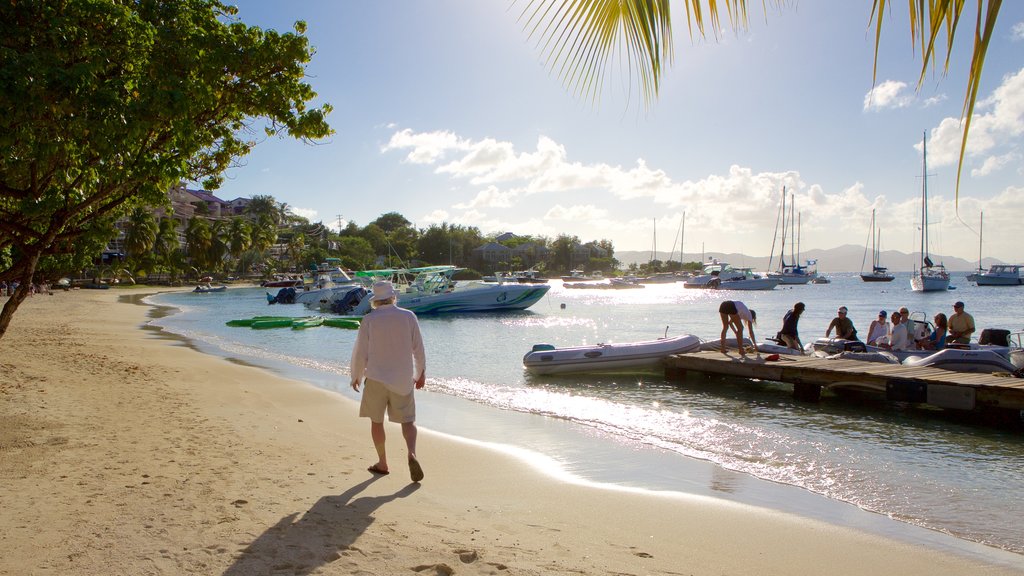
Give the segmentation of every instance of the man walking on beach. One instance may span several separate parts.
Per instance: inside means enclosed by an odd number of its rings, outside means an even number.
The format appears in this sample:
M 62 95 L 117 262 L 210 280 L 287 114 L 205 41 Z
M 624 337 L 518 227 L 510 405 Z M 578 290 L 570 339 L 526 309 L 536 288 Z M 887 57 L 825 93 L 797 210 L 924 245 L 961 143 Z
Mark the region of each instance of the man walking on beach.
M 359 416 L 371 419 L 371 435 L 379 460 L 367 469 L 372 473 L 382 475 L 389 474 L 386 452 L 384 418 L 386 412 L 389 420 L 401 424 L 408 451 L 408 462 L 412 481 L 419 482 L 425 476 L 416 457 L 416 438 L 414 389 L 422 389 L 425 383 L 425 353 L 418 322 L 414 312 L 396 306 L 397 295 L 392 284 L 386 281 L 375 283 L 372 288 L 371 303 L 373 310 L 361 321 L 351 359 L 351 386 L 357 393 L 365 377 Z

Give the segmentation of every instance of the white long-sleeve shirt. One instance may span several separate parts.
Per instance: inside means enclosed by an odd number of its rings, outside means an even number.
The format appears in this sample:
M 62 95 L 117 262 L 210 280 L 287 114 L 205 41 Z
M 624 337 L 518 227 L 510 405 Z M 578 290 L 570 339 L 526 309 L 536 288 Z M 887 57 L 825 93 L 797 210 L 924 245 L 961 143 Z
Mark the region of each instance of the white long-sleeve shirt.
M 351 359 L 351 382 L 361 382 L 365 377 L 379 381 L 396 393 L 404 395 L 411 393 L 414 389 L 415 379 L 425 372 L 425 353 L 418 322 L 414 312 L 392 305 L 385 305 L 377 308 L 365 316 L 361 321 Z

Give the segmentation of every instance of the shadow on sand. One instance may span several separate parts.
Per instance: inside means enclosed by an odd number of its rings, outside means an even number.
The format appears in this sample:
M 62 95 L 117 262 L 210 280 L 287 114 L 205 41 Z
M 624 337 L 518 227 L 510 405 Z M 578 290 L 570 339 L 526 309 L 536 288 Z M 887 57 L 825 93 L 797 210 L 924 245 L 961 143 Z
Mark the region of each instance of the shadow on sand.
M 396 499 L 406 497 L 418 490 L 420 484 L 410 484 L 390 495 L 357 498 L 356 496 L 380 478 L 374 477 L 355 485 L 340 495 L 322 497 L 307 511 L 299 517 L 299 513 L 289 514 L 268 529 L 243 550 L 233 564 L 224 572 L 224 576 L 248 576 L 284 572 L 297 575 L 310 574 L 322 566 L 338 560 L 368 528 L 374 521 L 372 514 L 380 507 Z

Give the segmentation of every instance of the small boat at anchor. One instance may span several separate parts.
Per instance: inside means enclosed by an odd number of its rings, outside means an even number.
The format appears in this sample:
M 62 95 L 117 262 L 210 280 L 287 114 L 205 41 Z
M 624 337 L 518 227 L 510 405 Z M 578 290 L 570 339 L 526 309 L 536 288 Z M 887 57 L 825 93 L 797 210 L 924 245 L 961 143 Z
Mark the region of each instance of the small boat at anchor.
M 523 365 L 530 373 L 539 375 L 632 370 L 658 367 L 666 356 L 696 351 L 700 348 L 701 342 L 697 336 L 686 335 L 647 341 L 589 345 L 559 348 L 549 344 L 537 344 L 523 357 Z
M 209 284 L 196 286 L 192 293 L 214 293 L 223 292 L 227 290 L 227 286 L 225 285 L 217 286 L 215 287 Z

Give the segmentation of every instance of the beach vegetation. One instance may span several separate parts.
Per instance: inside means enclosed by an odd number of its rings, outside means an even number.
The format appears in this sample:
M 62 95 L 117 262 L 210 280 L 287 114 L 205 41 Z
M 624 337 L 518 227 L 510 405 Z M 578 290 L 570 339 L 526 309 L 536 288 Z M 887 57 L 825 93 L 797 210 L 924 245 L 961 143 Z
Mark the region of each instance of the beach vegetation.
M 663 76 L 673 59 L 671 0 L 623 0 L 612 2 L 597 0 L 519 0 L 525 5 L 519 17 L 531 40 L 535 40 L 549 68 L 575 96 L 598 103 L 603 87 L 619 85 L 606 72 L 617 65 L 629 73 L 628 91 L 636 89 L 648 109 L 659 93 Z M 921 88 L 930 73 L 941 65 L 943 75 L 948 71 L 957 32 L 961 24 L 970 25 L 968 3 L 961 0 L 932 0 L 928 2 L 910 0 L 908 6 L 911 41 L 919 50 L 922 60 L 917 86 Z M 956 199 L 959 189 L 967 141 L 986 57 L 1003 0 L 978 0 L 974 9 L 972 47 L 961 118 L 963 126 L 956 185 Z M 725 30 L 725 23 L 736 33 L 748 29 L 747 0 L 684 0 L 687 28 L 691 37 L 706 38 L 709 29 L 716 38 Z M 873 0 L 867 26 L 875 41 L 872 79 L 877 82 L 878 59 L 884 25 L 891 17 L 889 0 Z M 797 4 L 788 0 L 762 1 L 766 19 L 770 8 L 778 9 Z
M 0 2 L 0 250 L 11 255 L 0 272 L 0 279 L 19 282 L 21 286 L 0 311 L 0 339 L 38 272 L 82 270 L 62 267 L 82 264 L 100 252 L 94 246 L 113 239 L 112 224 L 141 206 L 156 206 L 166 202 L 167 190 L 182 181 L 201 181 L 207 189 L 217 189 L 225 169 L 234 165 L 262 139 L 284 135 L 311 142 L 333 133 L 326 121 L 331 105 L 312 106 L 317 95 L 306 81 L 305 69 L 313 54 L 301 21 L 287 34 L 246 25 L 236 18 L 236 9 L 217 0 L 183 0 L 176 2 L 123 2 L 115 0 L 68 0 L 61 2 Z M 203 251 L 226 250 L 210 235 Z M 187 247 L 193 256 L 201 239 L 197 237 Z

